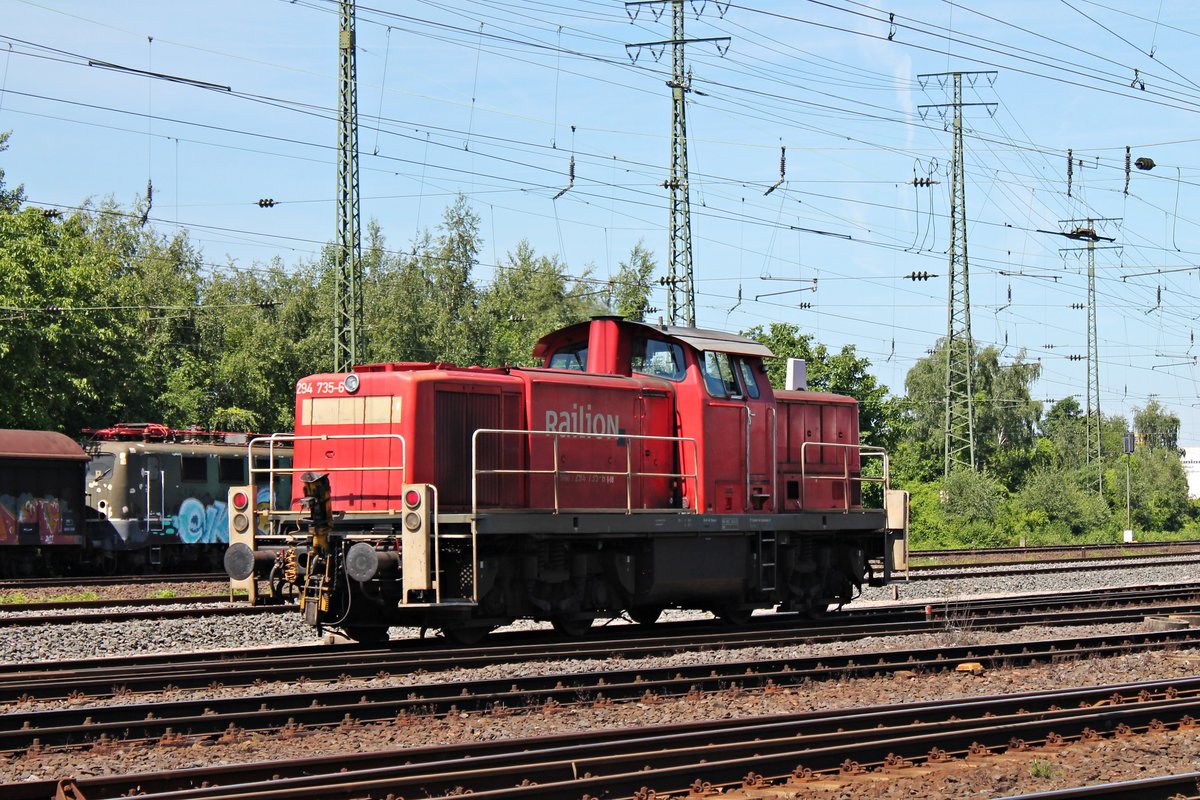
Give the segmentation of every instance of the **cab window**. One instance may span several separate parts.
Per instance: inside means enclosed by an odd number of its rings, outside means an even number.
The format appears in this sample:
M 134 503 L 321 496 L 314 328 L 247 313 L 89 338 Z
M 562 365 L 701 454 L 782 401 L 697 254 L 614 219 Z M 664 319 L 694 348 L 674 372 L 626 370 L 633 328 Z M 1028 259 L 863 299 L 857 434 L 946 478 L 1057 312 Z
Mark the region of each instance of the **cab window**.
M 714 397 L 724 397 L 739 398 L 741 394 L 729 354 L 725 353 L 705 351 L 703 362 L 703 371 L 706 385 L 710 394 Z
M 181 463 L 181 480 L 188 482 L 206 482 L 208 479 L 207 462 L 207 458 L 203 456 L 182 456 Z
M 585 371 L 587 364 L 588 348 L 586 342 L 580 342 L 561 348 L 553 354 L 548 365 L 550 368 L 580 371 Z
M 631 358 L 631 372 L 658 377 L 674 381 L 680 381 L 685 375 L 685 365 L 682 347 L 678 344 L 655 339 L 638 338 L 634 340 Z
M 760 396 L 760 392 L 757 382 L 757 378 L 755 370 L 749 362 L 742 358 L 738 358 L 736 361 L 743 385 L 748 396 L 753 399 L 758 399 Z

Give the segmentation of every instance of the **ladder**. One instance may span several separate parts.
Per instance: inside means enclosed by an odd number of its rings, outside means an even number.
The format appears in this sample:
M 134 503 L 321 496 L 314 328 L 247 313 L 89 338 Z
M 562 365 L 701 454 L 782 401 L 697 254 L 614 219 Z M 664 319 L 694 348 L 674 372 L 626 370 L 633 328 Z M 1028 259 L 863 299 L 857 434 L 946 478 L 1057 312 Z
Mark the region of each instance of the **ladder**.
M 759 589 L 764 592 L 772 592 L 776 590 L 777 576 L 777 561 L 778 557 L 776 531 L 761 531 L 758 536 L 757 544 L 759 568 Z

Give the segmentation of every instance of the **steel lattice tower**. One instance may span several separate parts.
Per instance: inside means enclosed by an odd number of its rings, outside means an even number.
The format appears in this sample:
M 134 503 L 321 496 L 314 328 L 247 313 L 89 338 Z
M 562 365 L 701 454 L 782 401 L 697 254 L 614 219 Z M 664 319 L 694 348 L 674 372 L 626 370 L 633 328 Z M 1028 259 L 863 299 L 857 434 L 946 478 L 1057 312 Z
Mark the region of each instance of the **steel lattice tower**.
M 1087 449 L 1086 458 L 1088 467 L 1096 469 L 1097 491 L 1103 493 L 1103 471 L 1101 441 L 1102 419 L 1100 400 L 1099 365 L 1097 323 L 1097 302 L 1095 286 L 1095 252 L 1098 241 L 1113 242 L 1114 238 L 1099 235 L 1096 230 L 1097 223 L 1119 222 L 1119 218 L 1098 218 L 1090 217 L 1086 219 L 1060 220 L 1060 224 L 1069 227 L 1069 231 L 1057 234 L 1068 238 L 1087 242 L 1088 272 L 1087 335 L 1087 397 L 1086 404 L 1087 426 Z
M 1088 307 L 1087 388 L 1088 462 L 1090 467 L 1094 462 L 1097 472 L 1097 491 L 1102 494 L 1103 480 L 1103 469 L 1101 457 L 1101 416 L 1099 388 L 1097 318 L 1095 279 L 1095 246 L 1094 221 L 1089 219 L 1088 228 L 1093 234 L 1088 240 Z
M 923 87 L 928 78 L 936 78 L 944 87 L 946 78 L 951 78 L 953 96 L 950 104 L 920 106 L 922 112 L 930 108 L 953 109 L 953 149 L 951 169 L 951 197 L 947 324 L 945 343 L 946 369 L 945 378 L 944 475 L 948 477 L 955 465 L 975 469 L 973 375 L 974 347 L 971 333 L 968 254 L 965 200 L 965 179 L 962 112 L 964 105 L 983 106 L 993 111 L 995 103 L 978 103 L 964 104 L 962 97 L 962 81 L 965 74 L 973 82 L 980 75 L 986 76 L 990 83 L 995 78 L 996 72 L 955 72 L 917 76 Z
M 684 38 L 684 13 L 683 0 L 629 0 L 625 5 L 632 21 L 641 6 L 659 6 L 669 1 L 672 11 L 672 39 L 664 41 L 648 42 L 625 45 L 634 60 L 641 48 L 650 48 L 657 59 L 663 48 L 670 44 L 672 55 L 672 78 L 668 83 L 672 91 L 672 151 L 670 177 L 662 183 L 670 192 L 668 276 L 662 281 L 667 287 L 667 314 L 670 324 L 695 327 L 695 300 L 692 255 L 688 173 L 685 93 L 691 92 L 690 77 L 685 70 L 684 48 L 686 44 L 698 42 L 713 42 L 722 56 L 728 47 L 730 37 Z M 722 16 L 730 4 L 717 2 L 719 12 Z
M 684 71 L 684 21 L 683 0 L 672 0 L 672 56 L 673 76 L 670 85 L 672 92 L 672 144 L 671 173 L 667 185 L 670 191 L 670 245 L 668 269 L 668 297 L 667 310 L 670 324 L 695 327 L 694 283 L 691 254 L 690 196 L 688 176 L 685 92 L 690 89 L 688 78 Z
M 339 59 L 339 147 L 337 203 L 338 225 L 335 264 L 334 333 L 335 337 L 334 372 L 348 372 L 355 363 L 362 361 L 365 349 L 363 330 L 363 301 L 361 291 L 361 243 L 360 228 L 356 81 L 355 0 L 340 0 Z
M 951 173 L 951 198 L 947 333 L 946 337 L 945 426 L 945 474 L 949 475 L 953 466 L 960 465 L 975 469 L 973 385 L 973 347 L 970 320 L 969 270 L 967 250 L 962 128 L 962 74 L 953 73 L 954 140 Z

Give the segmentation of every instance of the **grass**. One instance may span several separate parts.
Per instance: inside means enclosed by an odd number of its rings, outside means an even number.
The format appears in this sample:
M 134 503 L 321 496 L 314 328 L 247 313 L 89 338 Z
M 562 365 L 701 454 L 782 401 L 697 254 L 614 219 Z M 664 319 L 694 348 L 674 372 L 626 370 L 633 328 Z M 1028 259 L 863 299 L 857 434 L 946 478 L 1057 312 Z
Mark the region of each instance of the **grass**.
M 1031 761 L 1029 767 L 1031 777 L 1038 779 L 1051 779 L 1057 776 L 1058 771 L 1051 762 L 1041 759 L 1036 759 Z
M 48 602 L 63 603 L 88 602 L 99 600 L 101 595 L 94 591 L 83 591 L 54 596 L 49 599 Z
M 177 593 L 175 590 L 168 588 L 164 588 L 151 595 L 152 599 L 169 599 L 177 597 Z
M 17 592 L 7 593 L 0 595 L 0 605 L 24 605 L 29 603 L 29 599 L 27 595 L 19 591 Z

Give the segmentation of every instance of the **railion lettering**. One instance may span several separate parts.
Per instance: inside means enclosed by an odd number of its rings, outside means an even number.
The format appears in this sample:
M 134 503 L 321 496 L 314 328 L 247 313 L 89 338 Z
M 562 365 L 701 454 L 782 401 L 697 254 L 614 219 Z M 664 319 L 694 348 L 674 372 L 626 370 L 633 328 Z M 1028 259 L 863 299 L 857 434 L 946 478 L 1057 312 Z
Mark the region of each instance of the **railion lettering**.
M 553 432 L 563 432 L 616 435 L 620 433 L 619 415 L 594 412 L 591 404 L 584 405 L 572 404 L 569 410 L 547 409 L 545 420 L 545 430 Z

